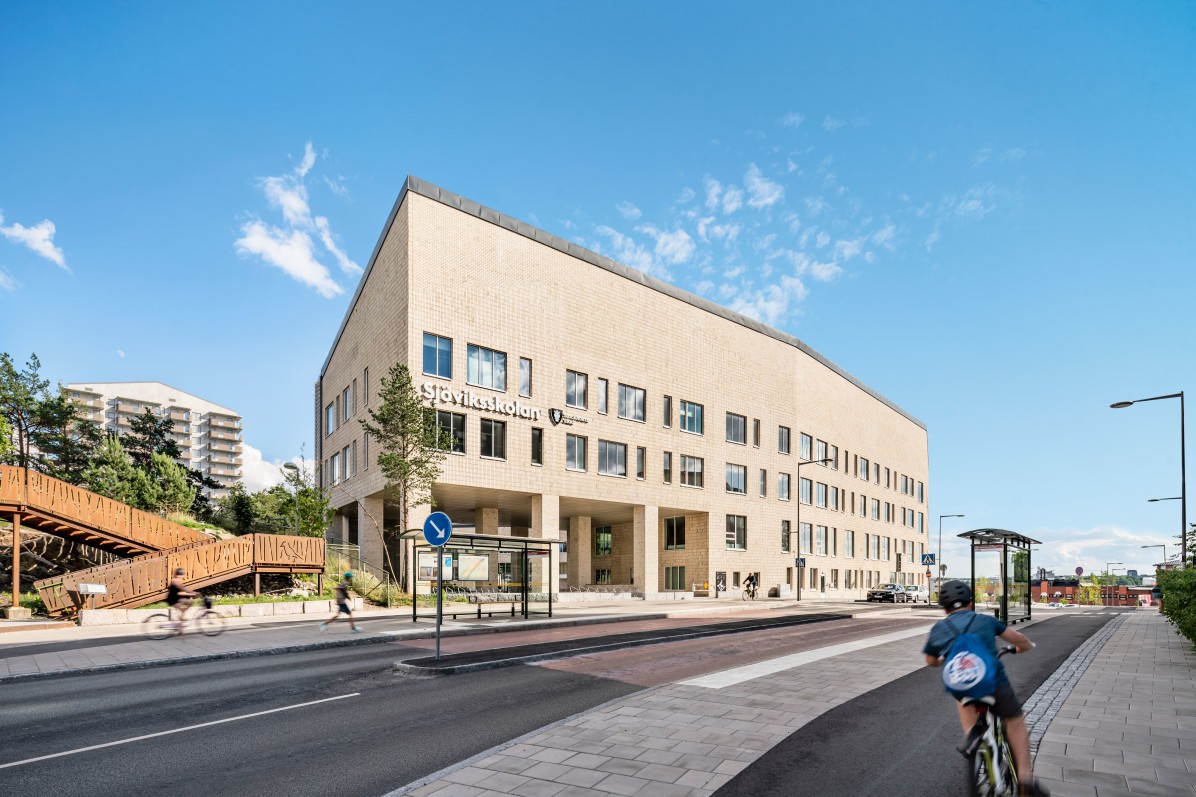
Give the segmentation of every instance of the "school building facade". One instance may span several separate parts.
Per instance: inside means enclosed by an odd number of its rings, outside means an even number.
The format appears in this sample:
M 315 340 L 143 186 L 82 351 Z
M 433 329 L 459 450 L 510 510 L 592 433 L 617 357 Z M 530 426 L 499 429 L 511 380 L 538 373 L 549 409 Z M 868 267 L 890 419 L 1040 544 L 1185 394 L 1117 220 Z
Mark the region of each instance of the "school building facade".
M 532 578 L 560 589 L 599 584 L 625 585 L 648 598 L 721 582 L 729 591 L 756 572 L 765 591 L 787 596 L 800 582 L 805 596 L 862 597 L 867 588 L 884 582 L 926 583 L 919 557 L 927 552 L 928 474 L 927 430 L 921 422 L 795 338 L 576 245 L 410 176 L 387 221 L 315 385 L 315 434 L 320 481 L 338 512 L 328 539 L 358 544 L 366 562 L 383 562 L 382 530 L 393 528 L 398 516 L 383 501 L 384 479 L 359 421 L 377 404 L 381 379 L 395 362 L 405 362 L 451 448 L 433 492 L 435 509 L 478 533 L 561 540 L 565 563 L 541 561 Z M 432 506 L 414 511 L 407 526 L 418 529 Z

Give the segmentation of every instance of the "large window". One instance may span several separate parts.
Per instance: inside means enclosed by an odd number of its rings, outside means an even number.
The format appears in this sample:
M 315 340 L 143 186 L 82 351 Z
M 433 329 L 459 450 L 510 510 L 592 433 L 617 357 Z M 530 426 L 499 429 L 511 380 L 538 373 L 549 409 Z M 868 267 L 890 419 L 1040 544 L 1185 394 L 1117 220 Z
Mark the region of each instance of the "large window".
M 799 488 L 800 492 L 799 499 L 802 504 L 811 504 L 812 500 L 812 483 L 811 479 L 801 478 L 799 480 Z
M 791 528 L 789 520 L 781 520 L 781 552 L 790 552 L 791 546 L 790 535 L 791 537 Z
M 840 493 L 839 488 L 832 486 L 829 492 L 829 508 L 837 512 L 840 508 Z
M 667 591 L 683 591 L 689 589 L 686 583 L 685 566 L 668 566 L 664 568 L 665 580 L 664 589 Z
M 543 428 L 532 428 L 531 449 L 531 463 L 535 465 L 543 465 Z
M 637 479 L 642 480 L 646 478 L 646 449 L 643 447 L 637 447 L 636 471 Z
M 786 455 L 790 454 L 791 436 L 791 432 L 790 427 L 780 426 L 778 432 L 778 452 Z
M 498 351 L 471 344 L 467 348 L 467 384 L 503 391 L 506 391 L 506 354 Z
M 567 434 L 566 439 L 566 470 L 585 471 L 587 467 L 586 449 L 587 443 L 586 437 L 571 434 Z
M 627 448 L 625 444 L 602 440 L 598 441 L 598 474 L 622 477 L 626 477 Z
M 452 379 L 452 340 L 430 333 L 423 333 L 423 374 Z
M 823 525 L 817 525 L 815 528 L 815 554 L 824 556 L 827 555 L 827 527 Z
M 438 444 L 443 450 L 461 454 L 466 454 L 465 437 L 465 431 L 466 415 L 439 410 L 435 413 L 438 431 Z
M 330 483 L 334 485 L 338 484 L 340 480 L 340 457 L 338 452 L 331 455 L 330 466 Z
M 618 389 L 618 417 L 643 422 L 645 418 L 645 389 L 619 384 Z
M 807 523 L 801 523 L 799 531 L 800 543 L 800 553 L 804 554 L 808 554 L 812 553 L 812 531 L 811 524 Z
M 697 434 L 704 434 L 703 405 L 683 400 L 680 403 L 680 414 L 679 425 L 681 430 Z
M 728 463 L 726 466 L 726 488 L 727 492 L 739 494 L 746 494 L 746 466 Z
M 662 464 L 663 482 L 666 484 L 672 484 L 672 452 L 663 452 L 662 457 Z
M 599 526 L 594 528 L 594 556 L 610 556 L 612 553 L 612 533 L 611 526 Z
M 329 435 L 334 431 L 336 419 L 335 414 L 334 404 L 330 403 L 326 408 L 325 415 L 325 436 Z
M 812 453 L 812 439 L 810 435 L 801 432 L 799 441 L 800 447 L 799 455 L 804 460 L 810 460 Z
M 767 497 L 767 490 L 768 472 L 764 469 L 759 470 L 759 491 L 760 497 Z
M 858 457 L 858 467 L 857 474 L 860 479 L 867 480 L 869 477 L 869 461 L 863 457 Z
M 726 515 L 726 548 L 730 550 L 746 550 L 746 516 Z
M 726 415 L 726 441 L 741 444 L 746 444 L 746 417 L 741 415 L 728 412 Z
M 827 508 L 827 485 L 823 483 L 816 483 L 815 490 L 815 506 L 822 508 Z
M 519 385 L 519 395 L 523 397 L 528 397 L 532 396 L 532 361 L 527 358 L 520 358 Z
M 343 391 L 341 404 L 343 415 L 342 421 L 347 421 L 351 417 L 350 408 L 350 387 L 346 386 Z
M 685 517 L 683 516 L 665 518 L 665 550 L 681 550 L 685 548 Z
M 596 395 L 597 412 L 604 414 L 608 414 L 608 380 L 604 378 L 597 378 Z
M 663 426 L 666 428 L 670 428 L 672 424 L 672 397 L 667 395 L 663 396 Z
M 778 496 L 781 501 L 789 501 L 791 497 L 790 494 L 791 481 L 790 474 L 784 473 L 780 473 L 778 479 Z
M 612 584 L 611 568 L 597 568 L 595 571 L 595 584 Z
M 501 459 L 506 459 L 506 448 L 505 444 L 506 432 L 506 422 L 482 418 L 481 422 L 480 451 L 482 457 Z
M 681 479 L 681 484 L 688 486 L 700 488 L 704 486 L 704 459 L 685 455 L 681 455 L 680 459 Z
M 566 379 L 566 398 L 565 402 L 567 406 L 584 409 L 588 407 L 587 386 L 588 378 L 586 374 L 567 370 Z
M 845 530 L 844 535 L 844 556 L 847 558 L 854 558 L 855 554 L 855 532 L 852 530 Z
M 870 514 L 872 520 L 880 520 L 880 504 L 879 499 L 870 499 Z

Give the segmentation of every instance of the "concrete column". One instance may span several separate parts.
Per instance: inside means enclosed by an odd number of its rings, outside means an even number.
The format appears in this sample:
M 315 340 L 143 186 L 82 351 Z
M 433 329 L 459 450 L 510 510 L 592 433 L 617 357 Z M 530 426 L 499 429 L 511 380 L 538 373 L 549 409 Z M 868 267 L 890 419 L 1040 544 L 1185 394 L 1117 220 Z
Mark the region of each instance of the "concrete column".
M 567 580 L 570 587 L 581 587 L 593 582 L 592 563 L 593 542 L 591 518 L 587 516 L 571 516 L 568 522 L 567 541 L 568 545 Z
M 659 591 L 659 529 L 658 506 L 634 506 L 633 511 L 633 573 L 635 584 L 635 592 L 643 593 L 646 598 Z
M 559 542 L 559 495 L 532 495 L 532 520 L 529 538 L 550 540 Z M 559 592 L 559 552 L 554 550 L 550 556 L 533 557 L 529 566 L 529 575 L 533 584 L 544 585 L 545 589 L 555 594 Z
M 342 512 L 338 512 L 334 518 L 333 523 L 334 535 L 338 544 L 347 545 L 351 543 L 351 537 L 350 520 L 348 515 Z
M 12 606 L 15 610 L 20 607 L 20 555 L 21 513 L 13 513 L 12 520 Z
M 475 515 L 475 526 L 477 533 L 487 535 L 497 535 L 499 532 L 499 512 L 497 508 L 481 508 L 476 510 Z
M 364 567 L 370 572 L 380 576 L 387 565 L 384 541 L 384 502 L 382 496 L 380 495 L 366 497 L 357 502 L 357 527 L 360 552 Z
M 411 582 L 412 576 L 415 545 L 415 540 L 404 540 L 400 547 L 400 556 L 401 562 L 395 562 L 400 568 L 399 579 L 407 592 L 414 592 L 416 585 Z M 409 508 L 407 517 L 406 526 L 408 530 L 422 529 L 424 523 L 433 510 L 430 504 L 418 504 Z

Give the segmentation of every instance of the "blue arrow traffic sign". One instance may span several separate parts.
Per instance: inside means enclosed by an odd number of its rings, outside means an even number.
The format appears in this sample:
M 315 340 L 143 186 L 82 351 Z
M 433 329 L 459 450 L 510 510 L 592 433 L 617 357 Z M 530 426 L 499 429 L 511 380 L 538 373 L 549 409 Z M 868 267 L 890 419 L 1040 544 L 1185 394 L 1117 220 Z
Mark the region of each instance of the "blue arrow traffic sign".
M 805 557 L 796 557 L 796 566 L 799 568 L 804 568 L 806 565 L 806 561 Z
M 930 566 L 935 564 L 935 554 L 931 553 L 924 553 L 921 558 L 921 564 L 926 566 Z
M 423 534 L 429 545 L 440 547 L 449 541 L 452 531 L 452 523 L 449 517 L 444 512 L 433 512 L 425 521 L 423 527 Z

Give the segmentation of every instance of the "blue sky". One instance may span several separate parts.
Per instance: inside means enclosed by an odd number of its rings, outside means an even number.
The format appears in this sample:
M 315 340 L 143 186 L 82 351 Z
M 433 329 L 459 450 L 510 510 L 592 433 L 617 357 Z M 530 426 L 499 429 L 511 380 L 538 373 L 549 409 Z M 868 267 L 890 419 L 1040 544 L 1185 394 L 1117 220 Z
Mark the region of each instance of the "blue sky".
M 160 380 L 234 408 L 246 417 L 247 477 L 261 483 L 312 438 L 311 387 L 404 177 L 413 174 L 792 333 L 928 424 L 930 442 L 932 539 L 940 512 L 968 515 L 946 521 L 948 562 L 959 562 L 951 532 L 991 525 L 1044 540 L 1036 561 L 1061 570 L 1103 570 L 1109 560 L 1143 570 L 1179 532 L 1179 502 L 1146 502 L 1179 494 L 1178 401 L 1160 401 L 1114 412 L 1110 402 L 1196 389 L 1192 301 L 1195 278 L 1196 9 L 1189 3 L 872 3 L 727 5 L 698 2 L 575 4 L 213 3 L 8 3 L 0 8 L 0 73 L 6 87 L 0 143 L 0 346 L 21 360 L 36 350 L 49 377 L 64 381 Z

